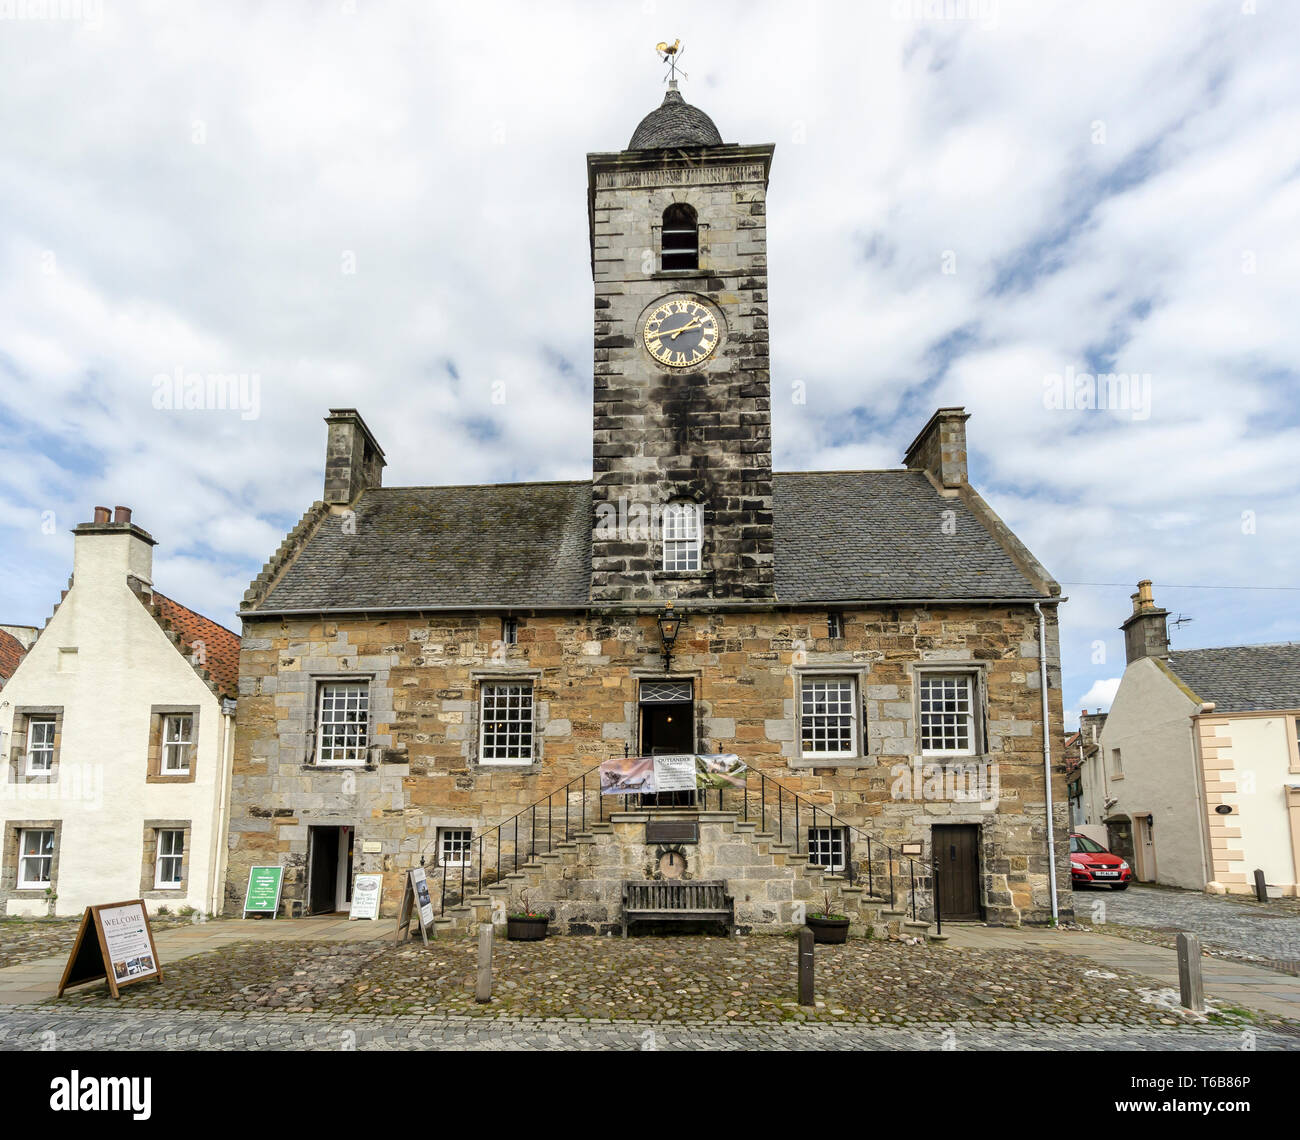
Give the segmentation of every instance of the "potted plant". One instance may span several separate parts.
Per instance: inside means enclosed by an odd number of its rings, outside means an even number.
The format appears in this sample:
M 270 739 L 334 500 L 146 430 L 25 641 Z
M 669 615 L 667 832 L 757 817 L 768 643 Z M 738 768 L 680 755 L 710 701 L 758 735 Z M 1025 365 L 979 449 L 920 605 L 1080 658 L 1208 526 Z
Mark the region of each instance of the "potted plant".
M 813 930 L 815 944 L 844 944 L 848 938 L 850 919 L 846 916 L 833 913 L 829 893 L 824 892 L 824 908 L 818 913 L 810 913 L 806 915 L 806 925 Z
M 549 918 L 548 914 L 534 911 L 529 903 L 527 889 L 519 893 L 522 910 L 507 916 L 507 939 L 513 941 L 534 941 L 543 940 L 547 937 Z

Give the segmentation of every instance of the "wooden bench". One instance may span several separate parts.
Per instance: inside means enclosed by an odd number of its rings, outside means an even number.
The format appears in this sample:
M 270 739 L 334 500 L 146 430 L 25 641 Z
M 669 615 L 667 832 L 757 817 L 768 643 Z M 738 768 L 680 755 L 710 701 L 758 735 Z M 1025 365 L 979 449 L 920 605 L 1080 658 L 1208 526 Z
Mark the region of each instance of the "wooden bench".
M 725 881 L 679 880 L 645 880 L 641 881 L 625 881 L 623 885 L 622 935 L 627 938 L 630 923 L 637 921 L 688 921 L 721 922 L 729 935 L 734 922 L 734 904 Z

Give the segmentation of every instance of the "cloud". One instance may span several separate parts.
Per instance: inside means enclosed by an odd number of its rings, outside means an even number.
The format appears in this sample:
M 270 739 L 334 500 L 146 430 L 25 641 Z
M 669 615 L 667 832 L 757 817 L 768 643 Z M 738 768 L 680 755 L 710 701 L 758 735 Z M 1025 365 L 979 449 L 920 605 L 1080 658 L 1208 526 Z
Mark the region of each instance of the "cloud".
M 0 62 L 11 94 L 0 113 L 0 577 L 4 620 L 43 621 L 70 571 L 70 530 L 98 502 L 127 503 L 158 540 L 159 588 L 229 624 L 245 584 L 320 491 L 327 408 L 358 406 L 387 452 L 390 485 L 584 477 L 590 469 L 591 304 L 584 153 L 619 149 L 662 95 L 660 67 L 650 51 L 678 6 L 504 3 L 404 5 L 111 4 L 95 29 L 65 21 L 8 21 Z M 1291 584 L 1300 542 L 1297 277 L 1300 266 L 1300 79 L 1293 61 L 1300 9 L 1199 0 L 998 1 L 973 20 L 935 19 L 952 5 L 721 3 L 690 8 L 685 96 L 711 113 L 727 141 L 777 143 L 768 204 L 774 447 L 778 469 L 892 466 L 935 405 L 968 406 L 972 481 L 1066 588 L 1061 645 L 1067 692 L 1085 691 L 1114 671 L 1131 582 L 1153 576 L 1159 602 L 1196 620 L 1175 635 L 1189 645 L 1297 638 L 1298 595 L 1181 587 Z M 260 416 L 152 408 L 151 379 L 174 369 L 259 376 Z M 1043 379 L 1068 369 L 1150 375 L 1150 417 L 1049 408 Z

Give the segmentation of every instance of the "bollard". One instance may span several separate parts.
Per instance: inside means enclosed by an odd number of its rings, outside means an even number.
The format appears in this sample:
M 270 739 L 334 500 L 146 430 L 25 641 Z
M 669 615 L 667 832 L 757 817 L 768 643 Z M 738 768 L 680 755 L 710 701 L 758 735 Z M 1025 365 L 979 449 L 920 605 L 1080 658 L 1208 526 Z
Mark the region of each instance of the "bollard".
M 814 937 L 812 929 L 804 925 L 798 932 L 798 1001 L 801 1006 L 814 1006 Z
M 493 926 L 489 923 L 479 924 L 478 963 L 477 981 L 475 993 L 476 1001 L 483 1004 L 491 1000 L 492 993 L 492 968 Z
M 1178 961 L 1180 997 L 1181 1003 L 1184 1008 L 1197 1012 L 1203 1012 L 1205 1007 L 1201 965 L 1201 949 L 1198 936 L 1182 931 L 1176 938 Z
M 1268 902 L 1267 886 L 1265 879 L 1265 874 L 1262 869 L 1255 869 L 1254 874 L 1255 890 L 1258 902 Z

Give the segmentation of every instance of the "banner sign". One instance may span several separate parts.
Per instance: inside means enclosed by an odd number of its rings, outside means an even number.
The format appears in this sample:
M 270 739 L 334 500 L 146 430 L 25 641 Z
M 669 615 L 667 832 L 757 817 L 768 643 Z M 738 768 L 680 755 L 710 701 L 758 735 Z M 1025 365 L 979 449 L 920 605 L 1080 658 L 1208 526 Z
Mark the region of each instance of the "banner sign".
M 105 977 L 111 994 L 117 998 L 121 987 L 150 978 L 162 979 L 162 970 L 159 964 L 143 900 L 87 907 L 57 991 L 59 997 L 68 987 Z
M 283 881 L 283 866 L 254 866 L 250 870 L 243 913 L 245 918 L 251 913 L 270 913 L 273 918 L 277 915 Z
M 746 766 L 736 754 L 674 754 L 645 757 L 613 758 L 602 763 L 600 767 L 601 793 L 606 795 L 653 794 L 667 792 L 744 786 Z
M 349 913 L 349 920 L 357 919 L 378 920 L 380 904 L 383 884 L 383 875 L 379 873 L 356 874 L 354 879 L 351 903 Z
M 434 919 L 434 914 L 425 871 L 423 867 L 418 867 L 410 870 L 410 879 L 419 911 L 422 924 L 426 927 L 432 926 Z

